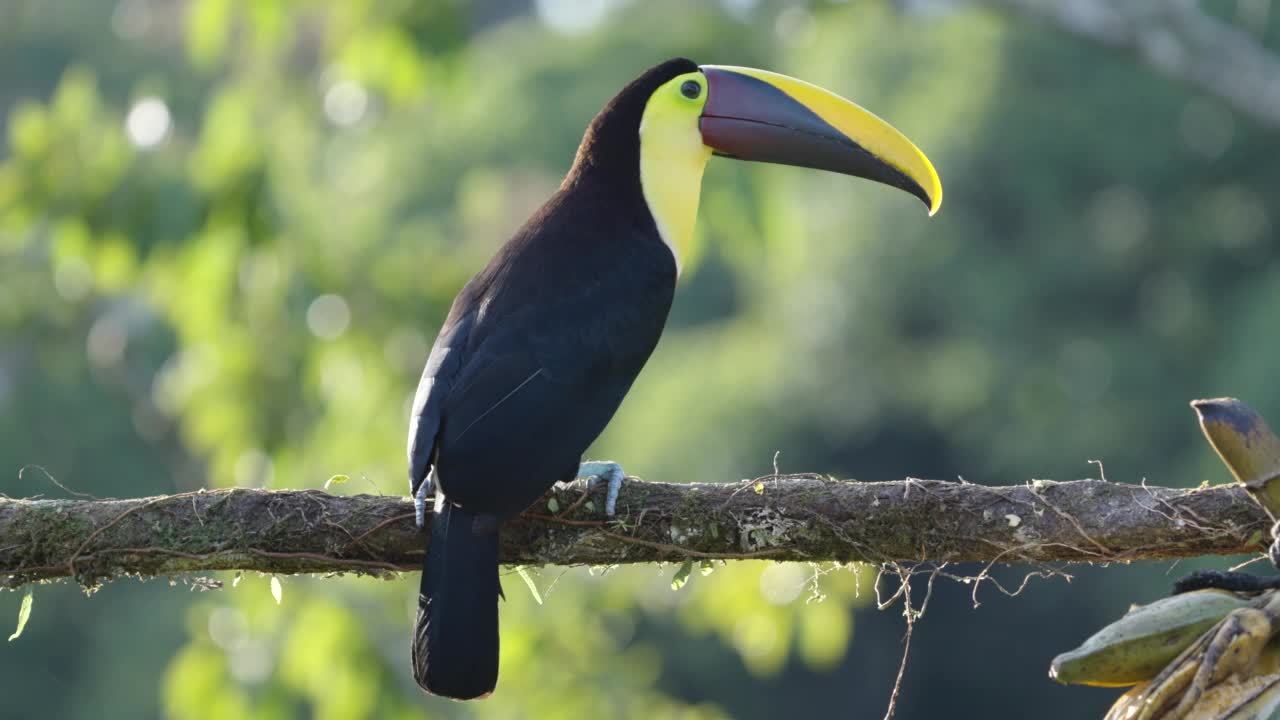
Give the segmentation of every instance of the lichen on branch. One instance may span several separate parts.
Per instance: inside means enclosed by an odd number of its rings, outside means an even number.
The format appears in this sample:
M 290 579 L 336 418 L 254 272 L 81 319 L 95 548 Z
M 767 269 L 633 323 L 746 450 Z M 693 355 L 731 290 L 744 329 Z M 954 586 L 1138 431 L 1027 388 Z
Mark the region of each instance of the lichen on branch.
M 1240 487 L 1229 485 L 1189 490 L 1085 480 L 994 486 L 921 479 L 868 483 L 792 474 L 736 483 L 670 484 L 632 480 L 623 487 L 615 519 L 601 516 L 602 490 L 590 494 L 581 483 L 560 487 L 502 530 L 501 561 L 521 565 L 607 565 L 687 560 L 691 558 L 893 562 L 1103 562 L 1247 553 L 1259 550 L 1268 524 L 1265 514 Z M 125 500 L 0 499 L 0 586 L 14 588 L 34 581 L 70 577 L 89 585 L 123 574 L 149 576 L 232 569 L 280 574 L 350 572 L 376 575 L 419 568 L 427 538 L 414 527 L 412 506 L 406 498 L 368 495 L 340 496 L 314 490 L 225 489 Z

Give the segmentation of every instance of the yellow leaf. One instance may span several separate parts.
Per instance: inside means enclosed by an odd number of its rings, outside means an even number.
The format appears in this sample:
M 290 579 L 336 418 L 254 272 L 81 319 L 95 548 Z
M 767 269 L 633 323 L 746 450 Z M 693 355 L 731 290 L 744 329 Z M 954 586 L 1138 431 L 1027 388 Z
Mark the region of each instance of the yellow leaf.
M 33 589 L 29 586 L 23 598 L 19 611 L 17 625 L 15 631 L 7 639 L 11 642 L 20 637 L 30 617 L 33 601 Z

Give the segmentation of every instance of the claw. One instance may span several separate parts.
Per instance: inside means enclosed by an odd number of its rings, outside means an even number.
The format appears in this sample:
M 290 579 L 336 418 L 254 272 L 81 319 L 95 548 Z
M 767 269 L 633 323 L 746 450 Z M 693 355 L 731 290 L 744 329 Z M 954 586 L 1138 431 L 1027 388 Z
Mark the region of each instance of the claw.
M 415 510 L 415 519 L 417 528 L 420 530 L 425 526 L 426 504 L 426 499 L 433 493 L 433 484 L 429 475 L 421 484 L 418 489 L 414 494 L 413 498 Z
M 584 478 L 588 480 L 588 487 L 593 487 L 598 481 L 605 480 L 608 484 L 605 505 L 606 516 L 613 517 L 616 513 L 616 505 L 620 489 L 626 477 L 625 473 L 618 463 L 610 461 L 588 461 L 581 464 L 577 474 L 578 479 Z

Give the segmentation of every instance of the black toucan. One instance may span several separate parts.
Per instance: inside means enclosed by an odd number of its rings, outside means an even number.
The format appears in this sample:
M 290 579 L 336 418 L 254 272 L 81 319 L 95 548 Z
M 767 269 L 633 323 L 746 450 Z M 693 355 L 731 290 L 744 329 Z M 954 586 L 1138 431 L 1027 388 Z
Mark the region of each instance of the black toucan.
M 590 123 L 563 184 L 458 294 L 430 353 L 415 396 L 409 430 L 410 482 L 422 525 L 425 499 L 434 490 L 435 503 L 412 646 L 413 676 L 426 692 L 457 699 L 480 698 L 495 689 L 499 665 L 498 558 L 500 525 L 528 507 L 556 482 L 593 475 L 610 481 L 607 511 L 611 515 L 622 470 L 614 463 L 580 463 L 582 455 L 610 420 L 659 340 L 680 272 L 680 258 L 693 233 L 703 170 L 711 155 L 824 169 L 884 182 L 917 196 L 935 213 L 943 197 L 939 180 L 928 159 L 898 131 L 864 109 L 828 91 L 786 76 L 749 68 L 699 65 L 677 58 L 650 69 L 620 91 Z

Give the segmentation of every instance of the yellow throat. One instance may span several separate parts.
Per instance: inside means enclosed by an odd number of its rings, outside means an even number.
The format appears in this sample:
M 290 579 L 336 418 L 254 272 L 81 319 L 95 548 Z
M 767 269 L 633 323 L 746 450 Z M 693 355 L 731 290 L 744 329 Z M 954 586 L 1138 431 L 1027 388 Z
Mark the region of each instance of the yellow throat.
M 705 81 L 701 73 L 691 73 L 674 78 L 656 91 L 646 105 L 640 125 L 640 172 L 643 195 L 661 236 L 674 255 L 677 277 L 681 270 L 681 261 L 686 255 L 692 241 L 699 201 L 701 180 L 712 150 L 703 144 L 698 122 L 706 98 Z M 680 88 L 687 80 L 705 85 L 698 98 L 691 99 L 681 94 Z

